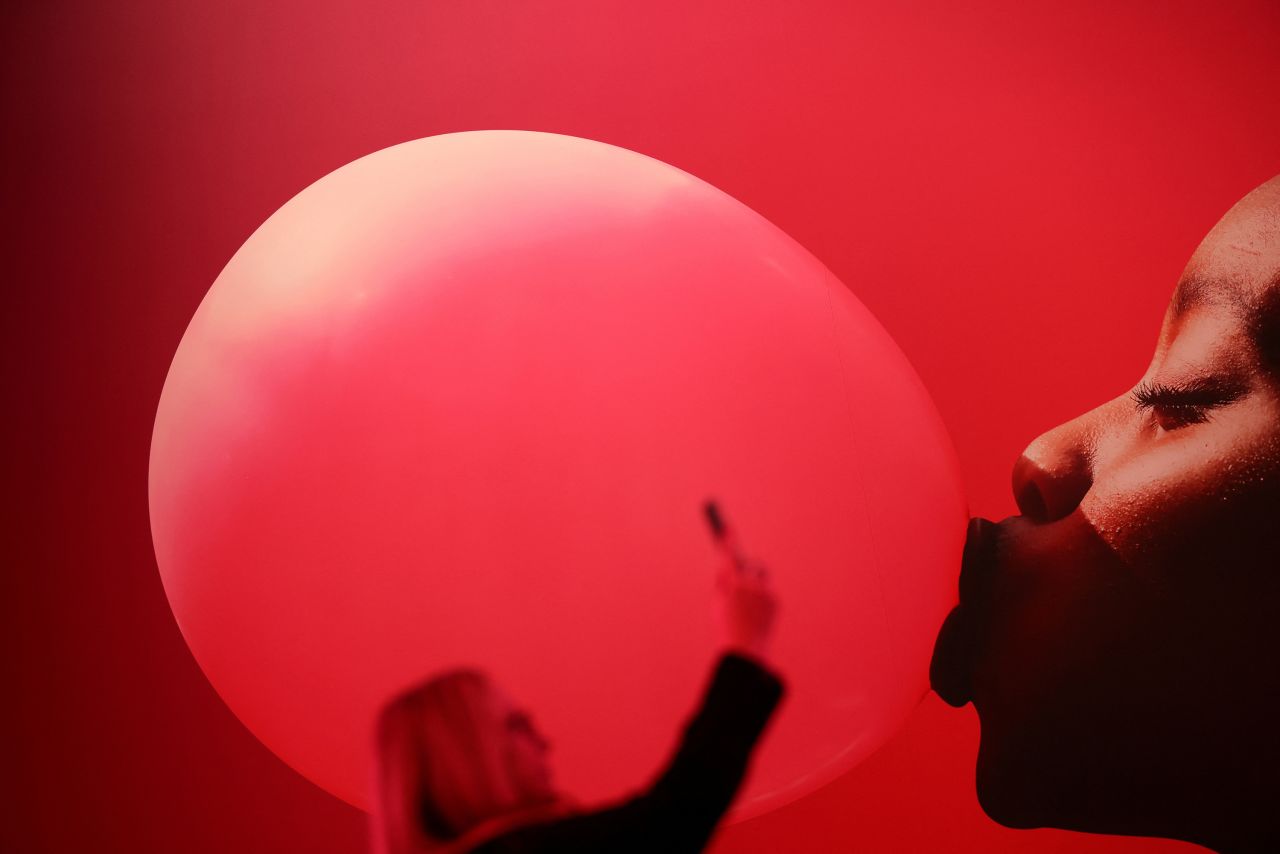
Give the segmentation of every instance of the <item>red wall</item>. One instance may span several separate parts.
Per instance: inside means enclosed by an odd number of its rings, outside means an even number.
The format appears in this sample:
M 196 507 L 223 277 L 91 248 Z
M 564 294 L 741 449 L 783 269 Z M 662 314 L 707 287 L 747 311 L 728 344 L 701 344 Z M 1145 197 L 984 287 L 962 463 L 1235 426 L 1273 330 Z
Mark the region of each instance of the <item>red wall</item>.
M 364 846 L 364 817 L 288 770 L 239 725 L 198 672 L 170 615 L 152 557 L 145 495 L 150 428 L 167 364 L 196 305 L 234 249 L 282 202 L 323 174 L 365 153 L 412 138 L 474 128 L 528 128 L 590 137 L 655 156 L 706 179 L 763 213 L 816 254 L 859 294 L 913 359 L 954 433 L 974 511 L 997 517 L 1013 511 L 1006 480 L 1014 455 L 1039 431 L 1126 388 L 1144 369 L 1169 290 L 1199 238 L 1238 196 L 1280 171 L 1280 7 L 1273 3 L 1205 3 L 1021 2 L 518 2 L 514 1 L 132 3 L 26 4 L 5 9 L 3 61 L 7 277 L 4 293 L 6 488 L 3 643 L 6 817 L 0 828 L 2 851 L 350 852 Z M 971 786 L 977 719 L 929 699 L 899 738 L 860 768 L 815 796 L 723 834 L 719 851 L 1157 851 L 1180 846 L 998 828 L 979 813 Z

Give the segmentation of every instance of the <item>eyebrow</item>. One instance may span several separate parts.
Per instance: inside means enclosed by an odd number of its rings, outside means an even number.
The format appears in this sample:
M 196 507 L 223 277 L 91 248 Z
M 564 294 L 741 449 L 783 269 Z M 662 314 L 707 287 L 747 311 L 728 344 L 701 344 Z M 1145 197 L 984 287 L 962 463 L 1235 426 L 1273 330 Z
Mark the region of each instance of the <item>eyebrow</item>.
M 1242 317 L 1251 339 L 1258 352 L 1264 368 L 1275 375 L 1280 377 L 1280 273 L 1279 271 L 1263 289 L 1261 296 L 1250 304 L 1240 297 L 1228 300 Z M 1219 301 L 1213 294 L 1217 289 L 1213 280 L 1198 273 L 1191 273 L 1179 281 L 1171 300 L 1173 318 L 1178 318 L 1195 307 Z
M 1192 272 L 1180 280 L 1171 299 L 1171 303 L 1174 319 L 1179 317 L 1196 307 L 1215 304 L 1227 306 L 1246 319 L 1254 317 L 1258 310 L 1240 290 L 1239 286 L 1229 280 L 1213 278 L 1198 272 Z M 1279 275 L 1276 282 L 1280 283 Z
M 1191 274 L 1180 281 L 1176 288 L 1171 301 L 1173 314 L 1176 319 L 1194 307 L 1209 302 L 1209 294 L 1212 289 L 1211 282 L 1198 274 Z

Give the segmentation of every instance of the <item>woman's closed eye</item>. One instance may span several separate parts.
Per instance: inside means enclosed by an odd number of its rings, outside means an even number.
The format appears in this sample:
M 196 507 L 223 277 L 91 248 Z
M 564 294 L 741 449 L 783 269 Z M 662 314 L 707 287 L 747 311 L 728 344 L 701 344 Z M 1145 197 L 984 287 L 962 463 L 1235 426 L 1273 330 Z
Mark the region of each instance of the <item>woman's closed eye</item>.
M 1210 412 L 1235 402 L 1246 395 L 1246 389 L 1241 385 L 1219 377 L 1203 377 L 1183 382 L 1166 382 L 1146 381 L 1139 385 L 1131 394 L 1139 411 L 1149 411 L 1154 422 L 1160 429 L 1167 432 L 1210 421 Z

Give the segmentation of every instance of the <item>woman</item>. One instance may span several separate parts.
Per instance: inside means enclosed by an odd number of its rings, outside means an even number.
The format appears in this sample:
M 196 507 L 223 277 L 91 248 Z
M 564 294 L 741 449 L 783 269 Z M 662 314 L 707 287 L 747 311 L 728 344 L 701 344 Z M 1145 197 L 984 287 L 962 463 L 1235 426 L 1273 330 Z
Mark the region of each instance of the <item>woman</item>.
M 777 605 L 764 570 L 727 557 L 716 584 L 725 646 L 700 709 L 686 728 L 680 747 L 653 786 L 635 798 L 604 809 L 583 813 L 554 789 L 547 759 L 547 744 L 526 713 L 479 671 L 462 670 L 441 675 L 391 701 L 380 716 L 377 738 L 376 847 L 384 854 L 571 851 L 701 852 L 742 781 L 751 751 L 782 694 L 782 685 L 765 663 Z
M 1214 227 L 1191 258 L 1168 307 L 1153 360 L 1136 388 L 1035 439 L 1014 467 L 1013 488 L 1021 515 L 996 524 L 973 520 L 961 575 L 961 603 L 941 631 L 931 673 L 936 691 L 953 706 L 973 701 L 982 723 L 977 773 L 978 796 L 986 812 L 1001 824 L 1177 838 L 1228 851 L 1280 851 L 1276 804 L 1280 802 L 1280 479 L 1280 181 L 1279 176 L 1247 195 Z

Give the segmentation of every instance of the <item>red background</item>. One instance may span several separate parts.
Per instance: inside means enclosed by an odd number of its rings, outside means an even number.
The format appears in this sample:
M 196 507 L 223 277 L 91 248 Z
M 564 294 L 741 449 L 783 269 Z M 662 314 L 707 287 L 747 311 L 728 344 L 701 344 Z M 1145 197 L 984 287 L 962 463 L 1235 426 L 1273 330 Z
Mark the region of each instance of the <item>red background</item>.
M 3 54 L 7 278 L 4 297 L 6 483 L 2 703 L 7 739 L 0 851 L 358 852 L 365 844 L 364 816 L 293 774 L 242 728 L 201 676 L 170 615 L 152 557 L 146 502 L 148 440 L 162 381 L 186 323 L 220 268 L 263 218 L 317 177 L 368 152 L 411 138 L 475 128 L 524 128 L 580 135 L 639 150 L 700 176 L 758 210 L 805 245 L 857 292 L 912 358 L 955 436 L 974 512 L 998 517 L 1013 510 L 1006 479 L 1014 456 L 1034 434 L 1128 387 L 1144 369 L 1171 285 L 1200 237 L 1236 198 L 1280 170 L 1280 8 L 1273 3 L 1163 3 L 875 2 L 409 2 L 380 5 L 328 2 L 27 4 L 6 9 Z M 952 712 L 931 696 L 896 741 L 837 783 L 786 809 L 724 832 L 718 851 L 1168 851 L 1179 845 L 997 828 L 978 811 L 971 781 L 978 726 L 971 709 Z

